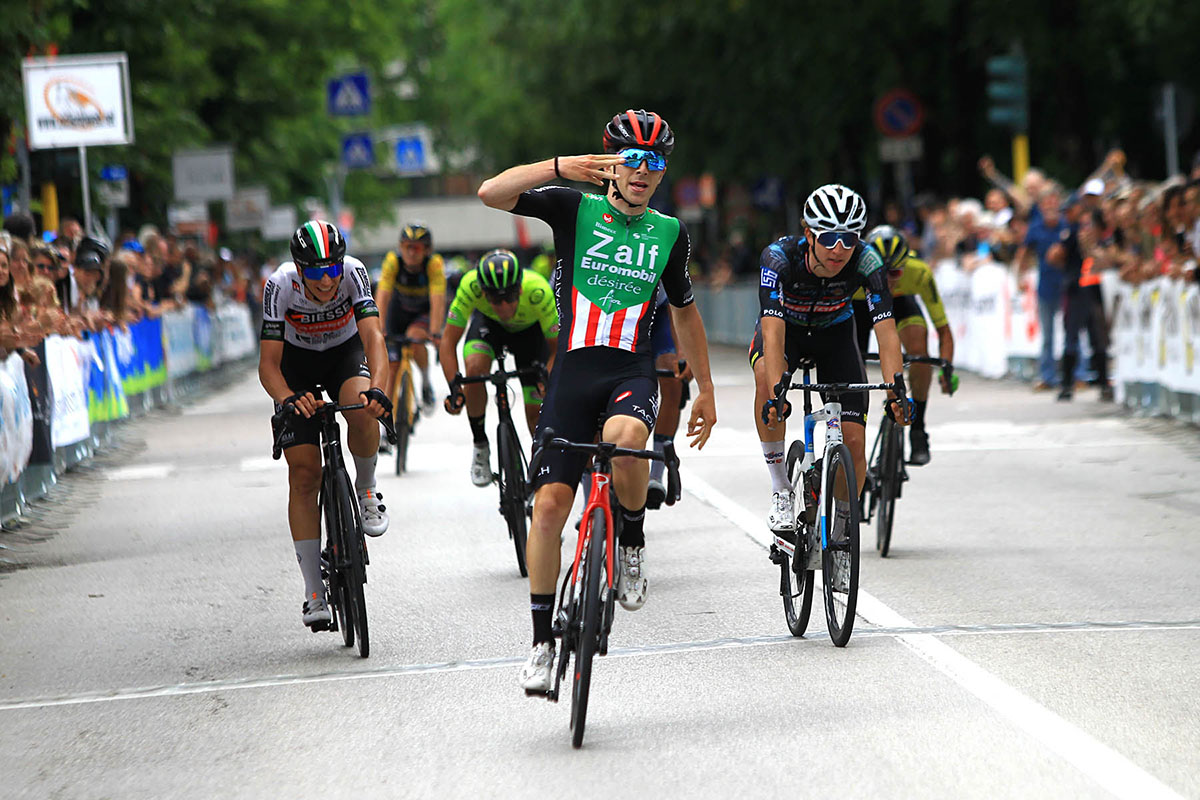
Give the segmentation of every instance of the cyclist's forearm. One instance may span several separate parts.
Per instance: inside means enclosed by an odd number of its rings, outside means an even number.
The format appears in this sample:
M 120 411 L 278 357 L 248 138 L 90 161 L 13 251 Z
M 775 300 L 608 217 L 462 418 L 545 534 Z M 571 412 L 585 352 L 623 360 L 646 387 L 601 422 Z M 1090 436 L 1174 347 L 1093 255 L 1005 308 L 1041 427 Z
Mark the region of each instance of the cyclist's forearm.
M 542 185 L 555 178 L 554 158 L 534 163 L 515 166 L 483 182 L 476 193 L 487 206 L 510 212 L 515 206 L 520 195 L 526 191 Z
M 895 374 L 903 371 L 903 360 L 899 336 L 896 329 L 894 319 L 884 319 L 876 324 L 874 328 L 879 347 L 880 367 L 884 382 L 891 383 Z M 889 390 L 889 397 L 894 396 Z
M 381 329 L 375 327 L 365 335 L 364 348 L 366 353 L 368 368 L 371 374 L 371 386 L 382 390 L 386 394 L 388 390 L 389 368 L 389 362 L 385 339 Z
M 439 349 L 439 358 L 447 384 L 451 384 L 459 371 L 459 364 L 457 354 L 457 345 L 464 331 L 462 327 L 448 323 L 445 327 Z
M 672 316 L 682 348 L 689 358 L 689 364 L 696 379 L 700 391 L 709 391 L 713 389 L 708 353 L 706 333 L 697 307 L 694 303 L 683 308 L 672 308 Z
M 260 362 L 259 371 L 260 383 L 275 402 L 281 403 L 294 394 L 284 378 L 278 366 L 273 366 Z
M 445 327 L 446 317 L 445 298 L 444 294 L 431 294 L 430 301 L 430 331 L 431 335 L 437 335 L 442 333 Z
M 382 330 L 387 331 L 387 318 L 392 294 L 392 290 L 381 290 L 375 298 L 379 313 L 379 319 Z
M 950 326 L 947 325 L 936 328 L 939 342 L 939 357 L 948 362 L 953 363 L 954 353 L 954 341 Z

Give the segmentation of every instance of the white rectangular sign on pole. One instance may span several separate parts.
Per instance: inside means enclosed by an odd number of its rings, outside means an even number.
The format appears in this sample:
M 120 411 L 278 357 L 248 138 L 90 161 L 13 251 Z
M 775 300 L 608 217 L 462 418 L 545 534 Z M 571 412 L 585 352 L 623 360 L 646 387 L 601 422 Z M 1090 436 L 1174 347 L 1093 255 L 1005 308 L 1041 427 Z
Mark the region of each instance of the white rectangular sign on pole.
M 297 228 L 297 214 L 294 206 L 288 205 L 284 206 L 272 206 L 268 211 L 262 230 L 263 238 L 270 241 L 289 239 Z
M 26 58 L 22 64 L 29 149 L 34 150 L 56 148 L 130 144 L 134 139 L 127 57 L 124 52 L 88 55 Z
M 227 146 L 203 149 L 175 151 L 172 160 L 175 200 L 180 201 L 231 200 L 235 191 L 233 149 Z
M 265 223 L 270 205 L 269 191 L 266 187 L 255 186 L 238 189 L 231 200 L 226 205 L 226 228 L 231 231 L 241 231 L 260 230 Z

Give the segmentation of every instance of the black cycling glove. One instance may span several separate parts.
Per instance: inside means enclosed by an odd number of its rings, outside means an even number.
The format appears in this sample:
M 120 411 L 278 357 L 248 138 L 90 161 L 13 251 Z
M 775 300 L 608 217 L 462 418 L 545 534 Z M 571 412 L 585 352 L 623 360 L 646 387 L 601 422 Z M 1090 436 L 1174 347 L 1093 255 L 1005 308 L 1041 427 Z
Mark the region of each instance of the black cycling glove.
M 373 400 L 379 403 L 383 408 L 386 416 L 390 416 L 393 409 L 393 405 L 389 397 L 380 389 L 376 387 L 372 387 L 367 391 L 363 393 L 366 397 L 368 402 Z

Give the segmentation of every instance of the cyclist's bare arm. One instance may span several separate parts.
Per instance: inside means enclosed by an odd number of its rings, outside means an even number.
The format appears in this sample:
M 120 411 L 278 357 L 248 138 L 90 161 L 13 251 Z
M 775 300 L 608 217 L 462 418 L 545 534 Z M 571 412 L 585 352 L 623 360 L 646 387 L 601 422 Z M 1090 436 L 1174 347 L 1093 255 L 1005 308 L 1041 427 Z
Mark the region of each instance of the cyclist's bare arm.
M 371 316 L 358 319 L 357 324 L 371 376 L 371 387 L 378 389 L 386 394 L 389 375 L 389 366 L 387 350 L 380 317 Z M 382 416 L 385 410 L 373 399 L 368 404 L 367 410 L 374 416 Z
M 615 165 L 624 162 L 620 155 L 595 155 L 562 156 L 557 158 L 558 176 L 555 172 L 555 159 L 551 158 L 538 162 L 513 167 L 483 182 L 477 192 L 478 197 L 489 207 L 510 211 L 514 208 L 520 195 L 524 192 L 554 180 L 560 176 L 565 180 L 603 185 L 604 180 L 612 177 Z
M 763 352 L 762 359 L 764 363 L 769 388 L 775 386 L 781 380 L 785 367 L 785 350 L 786 328 L 787 323 L 781 317 L 765 314 L 760 319 L 763 343 Z M 772 430 L 779 421 L 776 410 L 773 405 L 769 412 L 767 427 Z
M 430 292 L 430 319 L 429 328 L 431 337 L 436 337 L 442 334 L 445 328 L 446 322 L 446 300 L 444 292 Z
M 884 382 L 890 383 L 896 373 L 903 371 L 903 359 L 899 337 L 896 327 L 895 320 L 889 317 L 876 322 L 873 327 L 878 342 L 880 367 Z M 908 424 L 907 413 L 907 407 L 894 417 L 898 423 L 904 425 Z M 889 389 L 888 398 L 894 398 L 893 394 Z M 894 412 L 899 409 L 894 406 Z
M 464 327 L 451 323 L 447 323 L 444 329 L 439 349 L 440 362 L 448 385 L 452 384 L 455 377 L 459 371 L 459 364 L 457 352 L 457 346 L 464 332 Z
M 375 299 L 379 312 L 379 319 L 381 324 L 381 328 L 386 331 L 387 317 L 393 293 L 392 289 L 380 289 L 376 295 Z
M 706 335 L 699 311 L 694 302 L 682 308 L 670 307 L 675 329 L 680 338 L 680 345 L 689 356 L 689 365 L 696 378 L 698 391 L 693 403 L 688 425 L 687 435 L 694 438 L 690 446 L 702 448 L 708 440 L 716 420 L 715 391 L 711 376 Z

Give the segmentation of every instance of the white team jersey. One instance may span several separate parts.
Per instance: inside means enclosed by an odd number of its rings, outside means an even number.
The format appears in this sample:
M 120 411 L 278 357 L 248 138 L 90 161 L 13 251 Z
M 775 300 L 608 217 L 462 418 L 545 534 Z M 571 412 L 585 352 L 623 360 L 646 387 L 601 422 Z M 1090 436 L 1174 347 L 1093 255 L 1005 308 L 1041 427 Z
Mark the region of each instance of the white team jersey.
M 260 338 L 264 340 L 280 340 L 305 349 L 321 351 L 333 348 L 353 338 L 358 333 L 357 320 L 379 314 L 371 293 L 369 276 L 363 262 L 347 255 L 344 260 L 343 278 L 335 295 L 328 303 L 318 304 L 306 295 L 298 269 L 293 262 L 285 262 L 267 280 L 263 292 L 263 320 Z

